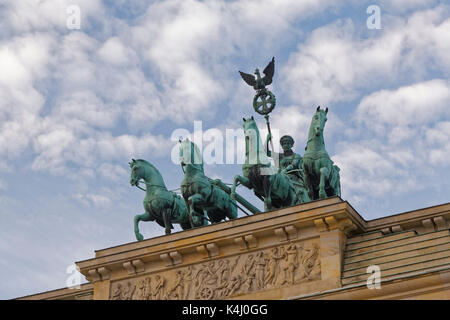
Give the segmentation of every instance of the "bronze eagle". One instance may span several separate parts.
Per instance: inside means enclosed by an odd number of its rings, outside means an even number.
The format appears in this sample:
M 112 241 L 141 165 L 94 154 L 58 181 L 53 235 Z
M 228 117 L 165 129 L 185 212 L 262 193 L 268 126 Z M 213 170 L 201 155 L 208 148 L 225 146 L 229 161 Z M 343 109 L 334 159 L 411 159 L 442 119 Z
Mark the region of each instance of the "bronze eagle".
M 239 71 L 240 74 L 242 78 L 248 85 L 252 86 L 256 90 L 260 90 L 265 89 L 265 86 L 271 84 L 275 69 L 274 60 L 274 56 L 271 61 L 265 68 L 263 72 L 265 76 L 261 78 L 259 71 L 259 69 L 256 69 L 254 73 L 256 76 Z

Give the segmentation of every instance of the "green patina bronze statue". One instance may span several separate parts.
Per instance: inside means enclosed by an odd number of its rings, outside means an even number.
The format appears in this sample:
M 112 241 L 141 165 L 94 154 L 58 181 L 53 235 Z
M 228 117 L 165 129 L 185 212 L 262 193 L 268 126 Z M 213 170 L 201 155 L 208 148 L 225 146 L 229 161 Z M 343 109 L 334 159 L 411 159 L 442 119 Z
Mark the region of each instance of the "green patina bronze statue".
M 225 218 L 232 219 L 237 218 L 237 206 L 235 201 L 232 201 L 228 193 L 223 190 L 212 180 L 204 175 L 202 154 L 197 146 L 188 139 L 180 142 L 180 163 L 185 172 L 184 178 L 181 184 L 181 192 L 188 208 L 190 220 L 193 227 L 201 226 L 207 224 L 206 219 L 213 223 L 219 222 Z M 205 211 L 208 217 L 205 217 Z
M 276 165 L 278 165 L 282 173 L 287 174 L 293 185 L 295 189 L 298 199 L 298 203 L 302 203 L 310 201 L 307 190 L 304 183 L 304 179 L 302 167 L 302 157 L 298 154 L 294 153 L 292 150 L 293 144 L 294 146 L 294 141 L 292 137 L 288 135 L 283 136 L 280 140 L 280 144 L 283 150 L 283 153 L 277 153 L 269 150 L 269 142 L 272 137 L 271 133 L 268 133 L 265 144 L 266 152 L 268 156 L 274 159 Z
M 274 94 L 267 89 L 266 90 L 266 85 L 271 85 L 275 69 L 275 62 L 273 57 L 271 62 L 267 65 L 263 72 L 265 76 L 261 78 L 260 73 L 258 67 L 254 73 L 256 77 L 251 74 L 246 73 L 239 71 L 242 78 L 247 84 L 251 86 L 256 90 L 256 94 L 253 100 L 253 107 L 255 111 L 262 115 L 266 115 L 272 111 L 275 107 L 276 101 Z
M 242 168 L 243 176 L 238 175 L 234 177 L 231 193 L 232 200 L 235 196 L 236 187 L 240 184 L 250 189 L 254 190 L 255 195 L 264 201 L 265 212 L 274 208 L 281 208 L 293 205 L 298 202 L 297 196 L 294 187 L 286 173 L 278 172 L 278 169 L 271 165 L 270 159 L 266 155 L 256 123 L 253 118 L 245 119 L 243 124 L 246 147 L 246 158 Z
M 256 112 L 264 116 L 268 130 L 268 134 L 265 145 L 266 152 L 264 152 L 259 133 L 259 131 L 253 118 L 249 119 L 244 119 L 244 130 L 246 141 L 246 160 L 242 168 L 243 176 L 235 176 L 232 192 L 233 197 L 235 189 L 238 184 L 242 184 L 247 187 L 254 190 L 256 196 L 264 200 L 265 210 L 269 210 L 273 208 L 280 208 L 309 201 L 309 198 L 303 182 L 303 175 L 301 169 L 301 157 L 292 152 L 293 138 L 286 136 L 282 143 L 284 151 L 284 153 L 274 155 L 276 163 L 282 165 L 281 169 L 278 173 L 279 166 L 275 167 L 271 166 L 270 160 L 266 157 L 272 155 L 268 148 L 269 141 L 274 151 L 269 120 L 269 113 L 274 109 L 276 101 L 273 93 L 266 89 L 266 85 L 272 84 L 275 68 L 275 61 L 273 57 L 272 60 L 263 71 L 265 75 L 262 79 L 257 68 L 255 71 L 256 78 L 252 75 L 239 71 L 240 75 L 246 83 L 252 86 L 257 92 L 253 101 L 253 107 Z
M 269 113 L 275 108 L 275 95 L 266 88 L 272 81 L 274 74 L 274 57 L 272 60 L 262 72 L 266 75 L 262 78 L 257 68 L 254 73 L 256 76 L 239 71 L 244 81 L 257 91 L 253 101 L 253 107 L 256 112 L 264 116 L 269 132 L 263 145 L 254 117 L 243 119 L 246 158 L 242 168 L 242 176 L 236 174 L 231 188 L 218 179 L 213 181 L 204 174 L 202 154 L 197 146 L 188 139 L 180 140 L 179 153 L 180 163 L 184 172 L 184 177 L 180 187 L 182 197 L 166 189 L 162 176 L 156 168 L 145 160 L 134 160 L 130 163 L 131 173 L 130 184 L 138 187 L 141 180 L 146 184 L 144 204 L 145 213 L 134 217 L 134 229 L 137 240 L 144 240 L 138 229 L 139 221 L 155 221 L 165 229 L 165 233 L 169 234 L 173 228 L 172 223 L 178 223 L 183 230 L 207 225 L 208 221 L 214 223 L 224 220 L 237 218 L 237 208 L 248 214 L 237 202 L 254 214 L 260 211 L 236 192 L 237 186 L 241 184 L 254 192 L 257 197 L 264 202 L 265 211 L 281 208 L 341 194 L 339 169 L 330 158 L 325 148 L 323 132 L 327 117 L 328 107 L 324 111 L 318 107 L 311 121 L 307 144 L 303 158 L 293 151 L 294 139 L 288 135 L 283 136 L 280 141 L 283 153 L 274 152 L 269 119 Z M 272 165 L 270 158 L 274 159 L 276 166 Z
M 142 241 L 143 237 L 138 228 L 139 221 L 155 221 L 160 225 L 165 228 L 165 233 L 170 234 L 173 227 L 172 223 L 178 223 L 184 231 L 192 227 L 189 219 L 189 215 L 184 201 L 180 196 L 173 192 L 167 190 L 163 178 L 157 169 L 151 164 L 145 160 L 140 159 L 136 160 L 133 159 L 129 164 L 131 169 L 130 185 L 139 187 L 139 183 L 142 178 L 146 186 L 146 195 L 143 202 L 145 213 L 135 216 L 134 221 L 134 228 L 136 239 Z
M 336 166 L 330 158 L 325 148 L 323 133 L 324 127 L 327 120 L 326 114 L 327 116 L 328 108 L 322 110 L 319 105 L 311 122 L 306 149 L 303 158 L 303 162 L 302 166 L 304 174 L 306 186 L 311 200 L 321 199 L 336 195 L 341 196 L 340 185 L 340 177 L 339 173 L 340 169 Z

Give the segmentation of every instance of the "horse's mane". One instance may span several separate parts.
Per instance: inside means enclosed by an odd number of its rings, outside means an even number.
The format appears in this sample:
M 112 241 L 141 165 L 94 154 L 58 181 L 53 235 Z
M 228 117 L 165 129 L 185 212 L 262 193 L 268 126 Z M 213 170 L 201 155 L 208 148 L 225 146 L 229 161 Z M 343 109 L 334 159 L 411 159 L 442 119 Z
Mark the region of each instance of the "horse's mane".
M 146 160 L 142 159 L 138 159 L 134 161 L 139 162 L 149 166 L 150 167 L 159 172 L 159 171 L 156 167 Z
M 184 147 L 184 145 L 188 144 L 190 150 L 189 151 L 194 151 L 194 159 L 189 159 L 191 160 L 191 164 L 200 165 L 203 169 L 203 159 L 202 154 L 198 146 L 192 141 L 188 140 L 185 140 L 181 142 L 183 149 Z M 193 160 L 195 160 L 195 156 L 199 157 L 199 160 L 202 162 L 200 163 L 193 163 Z M 182 152 L 187 151 L 189 150 L 182 150 L 184 151 Z
M 247 129 L 252 128 L 253 128 L 259 132 L 259 130 L 255 120 L 250 118 L 248 119 L 247 119 L 245 123 L 246 125 L 249 124 Z
M 152 167 L 155 167 L 153 165 L 146 160 L 142 159 L 138 159 L 134 161 L 139 162 L 141 162 Z
M 161 180 L 165 188 L 165 183 L 163 178 L 161 174 L 157 168 L 149 162 L 146 160 L 142 159 L 138 159 L 134 162 L 144 164 L 149 167 L 154 171 L 153 174 L 154 175 L 156 174 Z

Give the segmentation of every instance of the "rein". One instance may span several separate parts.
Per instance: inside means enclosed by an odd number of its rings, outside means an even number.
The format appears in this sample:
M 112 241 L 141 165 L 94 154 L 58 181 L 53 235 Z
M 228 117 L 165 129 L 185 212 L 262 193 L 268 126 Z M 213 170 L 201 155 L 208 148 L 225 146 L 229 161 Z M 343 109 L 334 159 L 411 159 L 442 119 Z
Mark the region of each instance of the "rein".
M 156 187 L 157 187 L 166 189 L 168 189 L 163 186 L 159 185 L 149 184 L 145 183 L 145 181 L 138 181 L 136 185 L 135 186 L 140 189 L 146 192 L 147 190 L 139 186 L 139 182 L 141 182 L 145 184 L 147 185 L 145 186 Z M 178 187 L 177 189 L 169 190 L 167 191 L 174 191 L 179 189 Z

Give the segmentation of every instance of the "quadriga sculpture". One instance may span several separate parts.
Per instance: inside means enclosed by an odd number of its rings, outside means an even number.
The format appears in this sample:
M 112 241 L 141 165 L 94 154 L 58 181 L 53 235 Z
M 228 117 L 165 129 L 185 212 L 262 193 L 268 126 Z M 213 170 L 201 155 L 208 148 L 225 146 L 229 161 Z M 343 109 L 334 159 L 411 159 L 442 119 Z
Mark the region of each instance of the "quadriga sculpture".
M 205 211 L 211 223 L 219 222 L 225 218 L 232 219 L 237 218 L 237 207 L 235 202 L 231 201 L 229 194 L 214 184 L 214 182 L 204 174 L 202 155 L 198 147 L 188 139 L 180 142 L 180 163 L 184 169 L 185 173 L 184 178 L 181 184 L 181 192 L 187 204 L 192 226 L 200 226 L 205 224 L 204 211 Z
M 336 166 L 330 158 L 325 148 L 323 133 L 324 127 L 327 120 L 327 116 L 328 108 L 322 110 L 319 105 L 311 121 L 306 149 L 303 158 L 302 166 L 306 185 L 311 200 L 321 199 L 336 195 L 341 196 L 340 185 L 340 177 L 339 173 L 340 169 Z
M 232 199 L 235 195 L 236 187 L 241 184 L 250 189 L 254 190 L 255 195 L 264 201 L 265 211 L 275 208 L 281 208 L 297 204 L 298 200 L 294 187 L 287 175 L 278 171 L 271 163 L 264 150 L 264 148 L 257 125 L 253 118 L 247 119 L 244 118 L 244 131 L 246 147 L 246 157 L 245 162 L 242 167 L 243 176 L 237 175 L 234 179 L 231 193 Z
M 165 228 L 165 233 L 170 234 L 173 227 L 172 223 L 178 223 L 183 230 L 190 229 L 191 225 L 188 212 L 184 201 L 180 196 L 173 192 L 167 190 L 163 178 L 157 169 L 151 164 L 145 160 L 140 159 L 136 160 L 133 159 L 129 164 L 131 169 L 130 184 L 133 186 L 139 186 L 139 182 L 142 178 L 146 186 L 146 195 L 143 202 L 145 213 L 135 216 L 134 221 L 134 229 L 137 241 L 142 241 L 143 237 L 139 230 L 138 225 L 140 221 L 155 221 L 160 225 Z

